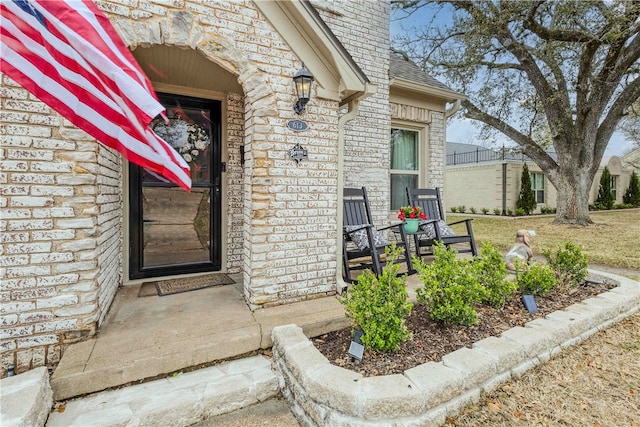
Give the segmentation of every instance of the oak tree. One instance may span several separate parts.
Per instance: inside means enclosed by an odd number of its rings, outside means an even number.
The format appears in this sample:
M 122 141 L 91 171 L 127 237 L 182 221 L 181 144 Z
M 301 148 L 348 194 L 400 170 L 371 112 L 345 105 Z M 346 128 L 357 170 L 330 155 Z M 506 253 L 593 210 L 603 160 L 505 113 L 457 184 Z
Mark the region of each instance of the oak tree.
M 584 224 L 591 223 L 588 207 L 590 188 L 612 134 L 640 96 L 640 2 L 620 0 L 538 0 L 534 1 L 496 0 L 444 0 L 428 3 L 422 0 L 405 0 L 399 2 L 409 13 L 421 7 L 437 5 L 452 12 L 453 19 L 446 25 L 436 25 L 436 20 L 424 23 L 411 34 L 395 43 L 427 71 L 446 80 L 449 85 L 468 97 L 462 102 L 464 114 L 505 135 L 519 145 L 524 153 L 538 165 L 557 190 L 557 208 L 555 222 Z

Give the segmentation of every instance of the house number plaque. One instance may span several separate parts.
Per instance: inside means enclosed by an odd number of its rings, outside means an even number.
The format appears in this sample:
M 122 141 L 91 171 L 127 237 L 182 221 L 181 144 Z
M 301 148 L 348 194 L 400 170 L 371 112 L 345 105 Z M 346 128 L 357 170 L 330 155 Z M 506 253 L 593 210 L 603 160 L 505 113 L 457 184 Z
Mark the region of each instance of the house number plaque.
M 308 155 L 307 154 L 307 150 L 302 147 L 298 142 L 294 147 L 289 150 L 290 157 L 296 161 L 296 163 L 300 163 L 303 159 L 307 159 Z
M 299 120 L 295 119 L 297 120 L 289 120 L 287 123 L 287 127 L 292 130 L 297 132 L 304 131 L 308 128 L 308 124 L 306 122 Z

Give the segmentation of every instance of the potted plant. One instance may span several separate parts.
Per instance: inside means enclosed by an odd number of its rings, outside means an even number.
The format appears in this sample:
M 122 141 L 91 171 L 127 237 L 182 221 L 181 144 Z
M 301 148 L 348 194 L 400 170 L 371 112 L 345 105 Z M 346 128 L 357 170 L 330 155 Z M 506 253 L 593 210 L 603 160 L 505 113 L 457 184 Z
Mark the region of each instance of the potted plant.
M 418 231 L 420 220 L 426 220 L 427 216 L 422 212 L 422 208 L 418 206 L 404 206 L 399 209 L 398 218 L 404 222 L 404 227 L 406 232 L 413 233 Z

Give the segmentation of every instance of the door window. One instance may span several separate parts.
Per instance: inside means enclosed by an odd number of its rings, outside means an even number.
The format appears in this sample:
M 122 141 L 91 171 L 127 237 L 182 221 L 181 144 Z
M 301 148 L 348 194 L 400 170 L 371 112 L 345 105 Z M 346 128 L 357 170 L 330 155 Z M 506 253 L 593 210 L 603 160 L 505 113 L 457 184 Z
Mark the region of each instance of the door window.
M 162 118 L 155 119 L 151 124 L 151 128 L 168 143 L 185 159 L 191 169 L 192 189 L 188 193 L 157 174 L 130 163 L 130 244 L 131 248 L 130 267 L 130 278 L 139 278 L 217 270 L 221 269 L 221 202 L 220 198 L 221 164 L 220 102 L 166 94 L 159 94 L 160 101 L 166 106 L 168 123 Z

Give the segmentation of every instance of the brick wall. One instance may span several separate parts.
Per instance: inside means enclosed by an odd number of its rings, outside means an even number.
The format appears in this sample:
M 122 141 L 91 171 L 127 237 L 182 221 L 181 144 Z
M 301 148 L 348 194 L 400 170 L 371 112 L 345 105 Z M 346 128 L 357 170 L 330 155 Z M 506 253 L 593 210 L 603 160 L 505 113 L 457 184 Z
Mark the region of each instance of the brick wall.
M 243 168 L 241 151 L 244 152 L 244 111 L 243 96 L 231 93 L 227 95 L 226 106 L 227 161 L 226 186 L 227 224 L 227 272 L 232 273 L 239 273 L 242 268 L 242 252 L 243 230 Z
M 388 215 L 389 185 L 390 124 L 389 101 L 389 79 L 388 75 L 390 48 L 389 22 L 390 6 L 388 1 L 359 0 L 338 2 L 314 2 L 319 9 L 321 15 L 371 82 L 378 85 L 378 92 L 361 102 L 358 116 L 345 125 L 345 187 L 367 186 L 375 223 L 380 224 L 386 223 Z
M 2 135 L 1 163 L 2 177 L 0 222 L 2 248 L 0 256 L 1 301 L 0 318 L 0 345 L 3 369 L 13 362 L 18 373 L 37 366 L 56 364 L 60 357 L 63 346 L 93 334 L 104 317 L 122 278 L 121 229 L 121 160 L 112 151 L 97 144 L 83 132 L 74 127 L 5 76 L 0 76 Z
M 295 133 L 284 126 L 293 117 L 294 90 L 291 77 L 302 65 L 278 34 L 250 2 L 173 1 L 169 2 L 98 1 L 130 48 L 160 44 L 195 48 L 223 68 L 235 72 L 244 89 L 244 96 L 229 95 L 226 99 L 227 124 L 226 247 L 228 272 L 243 271 L 245 294 L 251 306 L 280 304 L 335 293 L 338 103 L 313 97 L 303 118 L 309 125 L 307 132 Z M 124 163 L 119 156 L 90 139 L 5 76 L 1 76 L 1 209 L 0 298 L 0 346 L 3 368 L 15 362 L 18 373 L 35 366 L 56 363 L 65 345 L 93 334 L 104 319 L 119 286 L 123 283 L 124 236 L 123 185 Z M 371 188 L 377 216 L 381 217 L 388 190 L 388 10 L 388 2 L 337 2 L 344 15 L 326 14 L 330 25 L 372 81 L 380 85 L 380 92 L 361 104 L 361 116 L 347 128 L 349 183 L 380 183 Z M 287 153 L 297 142 L 309 151 L 309 158 L 296 165 Z M 245 151 L 244 167 L 240 162 L 240 147 Z M 366 28 L 359 24 L 364 18 L 372 24 Z

